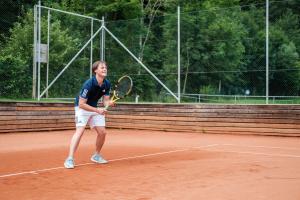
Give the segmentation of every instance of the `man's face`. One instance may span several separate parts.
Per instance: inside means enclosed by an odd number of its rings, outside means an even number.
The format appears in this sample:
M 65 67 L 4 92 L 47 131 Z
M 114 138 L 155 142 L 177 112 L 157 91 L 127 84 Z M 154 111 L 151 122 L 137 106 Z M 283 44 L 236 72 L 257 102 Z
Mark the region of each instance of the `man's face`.
M 107 66 L 104 64 L 99 64 L 97 69 L 95 71 L 96 74 L 103 77 L 107 76 Z

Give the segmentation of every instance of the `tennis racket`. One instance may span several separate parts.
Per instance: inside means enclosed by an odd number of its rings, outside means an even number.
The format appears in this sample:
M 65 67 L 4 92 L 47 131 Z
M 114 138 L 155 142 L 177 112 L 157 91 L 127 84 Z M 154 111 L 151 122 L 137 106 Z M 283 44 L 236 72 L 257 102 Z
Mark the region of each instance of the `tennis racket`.
M 115 102 L 119 100 L 124 98 L 129 95 L 132 89 L 133 83 L 132 79 L 129 76 L 125 75 L 118 79 L 117 83 L 115 85 L 111 99 L 112 102 Z M 105 108 L 106 111 L 110 105 L 106 105 Z

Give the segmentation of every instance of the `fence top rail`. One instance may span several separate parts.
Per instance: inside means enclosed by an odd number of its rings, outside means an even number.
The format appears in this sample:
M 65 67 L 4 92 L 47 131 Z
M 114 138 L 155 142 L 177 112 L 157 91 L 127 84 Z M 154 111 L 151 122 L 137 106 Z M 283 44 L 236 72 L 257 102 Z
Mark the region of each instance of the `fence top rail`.
M 88 16 L 83 15 L 71 12 L 61 10 L 48 7 L 44 6 L 36 5 L 36 7 L 44 8 L 45 9 L 59 12 L 72 15 L 81 17 L 90 19 L 101 22 L 104 20 L 102 20 Z
M 266 96 L 250 95 L 225 95 L 209 94 L 190 94 L 187 93 L 183 94 L 180 95 L 184 96 L 205 96 L 220 97 L 246 97 L 244 96 L 251 98 L 266 98 Z M 269 96 L 269 98 L 300 98 L 300 96 Z
M 204 107 L 231 107 L 235 108 L 248 107 L 269 107 L 286 108 L 290 107 L 291 108 L 295 108 L 300 109 L 300 104 L 229 104 L 223 103 L 225 104 L 205 103 L 172 103 L 152 102 L 141 102 L 137 103 L 131 102 L 121 102 L 115 107 L 121 106 L 125 106 L 127 105 L 135 107 L 138 106 L 149 106 L 158 107 L 165 106 L 186 107 L 199 107 L 197 106 Z M 2 101 L 0 99 L 0 107 L 2 107 L 8 105 L 24 105 L 28 106 L 37 105 L 35 106 L 44 105 L 51 105 L 53 106 L 58 105 L 62 106 L 60 105 L 74 106 L 74 102 L 59 101 L 55 102 L 50 102 L 44 101 L 46 102 L 36 101 L 32 100 L 32 101 Z

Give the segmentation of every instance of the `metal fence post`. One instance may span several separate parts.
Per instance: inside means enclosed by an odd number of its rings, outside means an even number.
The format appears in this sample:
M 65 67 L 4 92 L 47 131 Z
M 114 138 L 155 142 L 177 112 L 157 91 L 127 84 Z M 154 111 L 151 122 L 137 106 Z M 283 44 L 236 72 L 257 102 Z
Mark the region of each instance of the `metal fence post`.
M 270 103 L 269 102 L 269 0 L 266 0 L 266 104 Z
M 37 66 L 36 64 L 37 60 L 36 56 L 37 48 L 37 7 L 35 4 L 34 9 L 34 36 L 33 53 L 33 71 L 32 88 L 32 98 L 35 99 L 36 97 L 36 81 Z
M 179 5 L 177 10 L 178 12 L 178 21 L 177 19 L 178 23 L 177 29 L 178 35 L 178 60 L 177 58 L 178 62 L 178 98 L 177 100 L 179 104 L 181 99 L 180 91 L 181 93 L 180 89 L 181 85 L 180 78 L 180 67 L 181 69 L 180 62 L 180 8 Z

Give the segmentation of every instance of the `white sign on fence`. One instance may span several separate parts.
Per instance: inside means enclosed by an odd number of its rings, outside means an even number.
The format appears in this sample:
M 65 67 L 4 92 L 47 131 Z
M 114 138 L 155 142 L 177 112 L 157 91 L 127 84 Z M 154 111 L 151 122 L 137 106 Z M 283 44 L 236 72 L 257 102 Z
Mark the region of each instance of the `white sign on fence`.
M 48 45 L 46 44 L 40 44 L 40 58 L 39 56 L 39 52 L 38 50 L 39 46 L 37 43 L 37 50 L 36 54 L 37 62 L 46 63 L 48 63 Z

